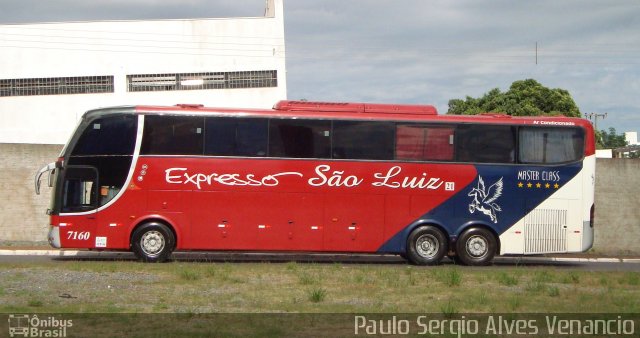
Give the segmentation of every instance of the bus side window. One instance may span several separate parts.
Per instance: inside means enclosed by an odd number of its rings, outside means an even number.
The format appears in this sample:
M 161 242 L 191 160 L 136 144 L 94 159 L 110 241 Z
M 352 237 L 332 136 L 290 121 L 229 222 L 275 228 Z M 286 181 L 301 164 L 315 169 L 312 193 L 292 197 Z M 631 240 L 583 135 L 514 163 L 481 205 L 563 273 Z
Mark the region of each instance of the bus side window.
M 269 130 L 269 157 L 276 157 L 303 158 L 329 158 L 330 154 L 331 139 L 330 138 L 331 122 L 326 120 L 273 119 L 271 119 Z
M 205 140 L 204 151 L 205 155 L 224 156 L 232 156 L 263 157 L 267 155 L 268 120 L 260 118 L 211 117 L 207 117 L 205 124 Z
M 515 163 L 515 131 L 514 127 L 508 126 L 482 125 L 459 125 L 456 131 L 456 157 L 458 161 L 463 162 L 492 163 Z
M 413 124 L 398 124 L 396 130 L 396 159 L 401 160 L 436 161 L 451 161 L 453 158 L 453 141 L 454 129 L 450 127 L 436 126 L 429 126 Z
M 359 121 L 339 121 L 334 121 L 333 130 L 333 140 L 332 157 L 338 159 L 388 160 L 392 160 L 394 155 L 394 141 L 395 127 L 393 123 L 387 122 Z
M 581 129 L 573 128 L 531 127 L 521 127 L 519 133 L 520 144 L 519 151 L 519 161 L 522 163 L 545 164 L 555 164 L 576 161 L 582 158 L 584 143 L 584 136 Z
M 145 117 L 144 136 L 142 142 L 141 153 L 144 155 L 202 155 L 203 151 L 203 140 L 204 118 L 200 117 L 186 116 L 171 116 L 151 115 Z

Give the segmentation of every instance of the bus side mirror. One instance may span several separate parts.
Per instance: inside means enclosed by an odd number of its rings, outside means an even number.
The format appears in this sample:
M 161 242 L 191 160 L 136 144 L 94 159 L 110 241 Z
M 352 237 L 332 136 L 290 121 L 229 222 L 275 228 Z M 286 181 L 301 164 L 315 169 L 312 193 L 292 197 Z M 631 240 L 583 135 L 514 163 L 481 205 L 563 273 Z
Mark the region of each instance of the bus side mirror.
M 53 177 L 56 171 L 55 167 L 54 169 L 53 169 L 49 172 L 48 179 L 48 187 L 51 188 L 53 187 Z
M 51 178 L 56 167 L 56 163 L 54 162 L 48 164 L 39 170 L 36 175 L 34 180 L 35 190 L 36 194 L 39 195 L 40 193 L 40 181 L 42 176 L 45 172 L 49 172 L 48 183 L 49 187 L 52 187 L 52 178 Z

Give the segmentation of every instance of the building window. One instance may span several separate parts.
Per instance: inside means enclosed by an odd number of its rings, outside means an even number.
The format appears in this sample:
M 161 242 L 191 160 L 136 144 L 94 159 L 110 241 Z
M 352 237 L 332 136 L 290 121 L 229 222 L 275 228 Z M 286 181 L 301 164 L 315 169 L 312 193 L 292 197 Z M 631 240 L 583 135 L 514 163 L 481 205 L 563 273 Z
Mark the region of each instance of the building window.
M 58 95 L 75 94 L 104 93 L 114 93 L 114 76 L 82 76 L 80 77 L 33 78 L 13 79 L 0 79 L 0 96 L 5 97 L 12 96 Z
M 159 74 L 141 74 L 127 75 L 127 87 L 129 92 L 165 91 L 182 90 L 230 89 L 241 88 L 250 88 L 277 87 L 277 70 L 269 70 L 266 71 L 215 72 L 195 73 Z

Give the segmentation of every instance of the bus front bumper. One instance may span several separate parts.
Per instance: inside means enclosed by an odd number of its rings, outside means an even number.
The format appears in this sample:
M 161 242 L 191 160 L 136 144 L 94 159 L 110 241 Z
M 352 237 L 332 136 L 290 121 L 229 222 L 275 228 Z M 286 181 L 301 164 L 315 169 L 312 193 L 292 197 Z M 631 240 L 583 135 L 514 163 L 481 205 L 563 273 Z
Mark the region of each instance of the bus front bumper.
M 60 230 L 58 226 L 50 226 L 50 227 L 48 235 L 48 241 L 51 246 L 55 248 L 59 248 L 61 247 L 60 236 Z

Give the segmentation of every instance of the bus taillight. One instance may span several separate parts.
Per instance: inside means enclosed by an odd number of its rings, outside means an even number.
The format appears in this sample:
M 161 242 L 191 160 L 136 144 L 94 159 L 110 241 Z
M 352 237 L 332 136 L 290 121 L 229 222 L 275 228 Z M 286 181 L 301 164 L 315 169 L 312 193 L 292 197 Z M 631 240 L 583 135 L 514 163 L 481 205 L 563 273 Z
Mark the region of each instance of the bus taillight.
M 592 228 L 594 227 L 595 213 L 595 204 L 592 204 L 591 208 L 590 209 L 590 227 Z

